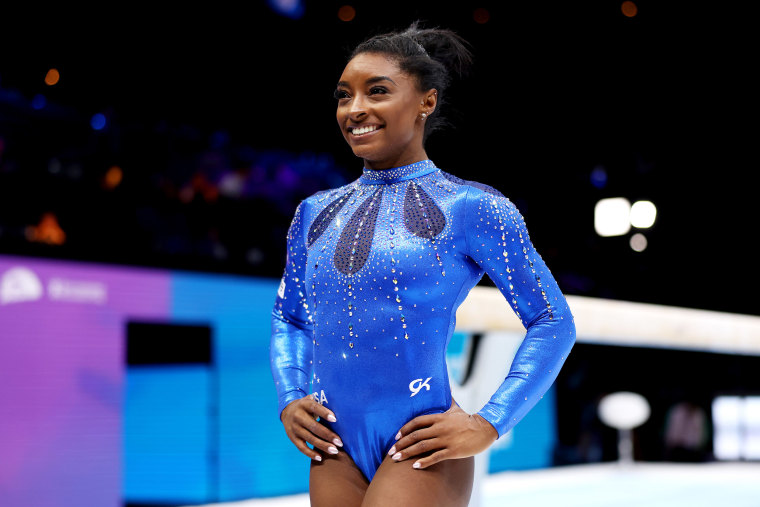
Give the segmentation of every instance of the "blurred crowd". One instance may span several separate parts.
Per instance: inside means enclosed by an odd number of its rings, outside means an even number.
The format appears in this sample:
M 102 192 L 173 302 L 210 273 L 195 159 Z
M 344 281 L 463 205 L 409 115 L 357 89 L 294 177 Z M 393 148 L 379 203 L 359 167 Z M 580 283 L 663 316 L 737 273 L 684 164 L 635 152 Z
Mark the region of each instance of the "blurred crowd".
M 0 249 L 2 253 L 197 270 L 225 271 L 277 277 L 284 264 L 285 234 L 298 201 L 316 191 L 341 185 L 348 181 L 345 171 L 327 153 L 292 153 L 256 147 L 254 139 L 240 141 L 223 130 L 210 130 L 156 118 L 138 122 L 121 121 L 117 110 L 90 117 L 82 112 L 0 87 Z

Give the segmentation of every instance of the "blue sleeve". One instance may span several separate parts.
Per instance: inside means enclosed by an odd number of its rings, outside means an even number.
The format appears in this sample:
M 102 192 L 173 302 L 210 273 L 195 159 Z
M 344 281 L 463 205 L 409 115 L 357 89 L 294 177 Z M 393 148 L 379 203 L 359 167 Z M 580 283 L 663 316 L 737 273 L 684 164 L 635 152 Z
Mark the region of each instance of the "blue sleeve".
M 491 423 L 501 436 L 515 426 L 541 398 L 555 380 L 575 341 L 575 325 L 565 298 L 548 268 L 531 243 L 523 218 L 515 206 L 507 198 L 470 187 L 466 200 L 465 234 L 468 254 L 489 276 L 509 303 L 527 330 L 526 336 L 517 351 L 508 374 L 496 392 L 478 414 Z
M 311 377 L 313 352 L 313 327 L 305 283 L 305 273 L 307 254 L 304 231 L 305 205 L 303 201 L 297 209 L 288 232 L 286 265 L 276 298 L 271 319 L 270 365 L 278 396 L 279 414 L 291 402 L 308 394 Z

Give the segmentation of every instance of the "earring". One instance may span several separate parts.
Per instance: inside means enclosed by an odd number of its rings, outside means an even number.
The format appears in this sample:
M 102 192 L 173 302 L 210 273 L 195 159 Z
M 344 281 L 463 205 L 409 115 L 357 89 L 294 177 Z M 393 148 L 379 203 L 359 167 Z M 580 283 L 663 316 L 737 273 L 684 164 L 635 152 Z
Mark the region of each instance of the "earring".
M 421 118 L 424 120 L 427 116 L 427 114 L 423 112 L 422 114 L 421 112 Z

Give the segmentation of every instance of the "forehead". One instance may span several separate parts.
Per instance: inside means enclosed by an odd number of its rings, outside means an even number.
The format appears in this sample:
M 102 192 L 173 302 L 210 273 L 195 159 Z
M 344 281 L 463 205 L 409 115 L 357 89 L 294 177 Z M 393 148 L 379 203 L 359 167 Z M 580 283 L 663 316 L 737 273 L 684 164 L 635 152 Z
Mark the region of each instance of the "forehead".
M 400 81 L 408 81 L 409 76 L 400 69 L 395 61 L 385 55 L 377 53 L 360 53 L 348 62 L 339 80 L 349 82 L 353 80 L 358 80 L 363 81 L 372 77 L 379 76 L 386 76 L 392 78 L 395 82 L 400 84 Z

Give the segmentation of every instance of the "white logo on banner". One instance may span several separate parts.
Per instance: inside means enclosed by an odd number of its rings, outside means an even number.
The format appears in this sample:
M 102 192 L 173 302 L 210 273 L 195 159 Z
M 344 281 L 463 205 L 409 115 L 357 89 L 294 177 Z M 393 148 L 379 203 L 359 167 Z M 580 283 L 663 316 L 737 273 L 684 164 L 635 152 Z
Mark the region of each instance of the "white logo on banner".
M 25 267 L 15 267 L 5 271 L 0 279 L 0 305 L 41 300 L 45 292 L 42 282 L 35 272 Z M 55 277 L 50 279 L 47 285 L 47 296 L 50 301 L 61 301 L 77 303 L 102 304 L 107 303 L 107 285 L 103 282 L 72 280 Z
M 16 267 L 8 270 L 3 274 L 0 280 L 0 304 L 7 304 L 38 300 L 43 296 L 43 286 L 36 274 L 29 269 L 22 267 Z
M 48 284 L 48 297 L 53 300 L 81 303 L 104 304 L 107 299 L 107 289 L 104 283 L 92 281 L 77 281 L 58 278 L 52 278 Z

